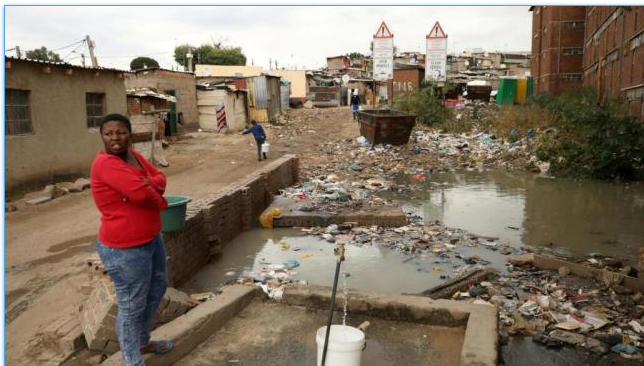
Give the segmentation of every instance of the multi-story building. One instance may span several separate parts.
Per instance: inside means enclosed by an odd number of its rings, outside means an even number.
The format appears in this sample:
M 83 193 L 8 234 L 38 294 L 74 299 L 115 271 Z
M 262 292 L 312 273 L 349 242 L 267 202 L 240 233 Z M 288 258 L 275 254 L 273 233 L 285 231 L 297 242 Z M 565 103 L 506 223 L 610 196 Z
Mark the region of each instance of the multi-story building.
M 621 97 L 630 112 L 644 119 L 644 6 L 587 6 L 586 11 L 586 20 L 583 61 L 583 85 L 595 88 L 603 101 L 608 98 Z
M 570 7 L 534 6 L 529 8 L 533 13 L 533 35 L 531 69 L 534 80 L 534 93 L 544 92 L 555 94 L 572 90 L 582 85 L 595 88 L 600 100 L 617 97 L 622 99 L 630 112 L 644 119 L 644 6 L 574 6 Z
M 547 92 L 553 94 L 570 91 L 582 85 L 582 64 L 585 18 L 585 6 L 532 6 L 529 10 L 533 12 L 531 73 L 534 78 L 534 93 Z

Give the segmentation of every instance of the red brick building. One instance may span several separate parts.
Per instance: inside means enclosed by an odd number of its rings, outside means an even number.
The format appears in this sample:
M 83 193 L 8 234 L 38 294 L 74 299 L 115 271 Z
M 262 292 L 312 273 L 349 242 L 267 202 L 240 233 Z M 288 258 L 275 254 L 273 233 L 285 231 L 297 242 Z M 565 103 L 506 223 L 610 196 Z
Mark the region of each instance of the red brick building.
M 397 96 L 410 93 L 419 89 L 425 77 L 424 65 L 412 65 L 396 63 L 394 65 L 393 79 L 387 81 L 388 94 L 391 100 Z
M 534 93 L 547 92 L 553 94 L 570 91 L 582 85 L 582 71 L 585 17 L 585 6 L 534 6 L 529 9 L 533 12 L 531 73 L 534 79 Z
M 613 97 L 622 97 L 630 112 L 644 119 L 644 106 L 643 102 L 644 88 L 644 6 L 587 6 L 586 11 L 586 19 L 583 66 L 583 85 L 596 88 L 599 96 L 602 100 Z
M 644 7 L 638 6 L 534 6 L 529 8 L 533 14 L 532 49 L 531 72 L 534 78 L 534 93 L 546 92 L 552 94 L 570 91 L 579 86 L 589 86 L 596 89 L 601 100 L 613 97 L 621 97 L 630 112 L 644 120 Z

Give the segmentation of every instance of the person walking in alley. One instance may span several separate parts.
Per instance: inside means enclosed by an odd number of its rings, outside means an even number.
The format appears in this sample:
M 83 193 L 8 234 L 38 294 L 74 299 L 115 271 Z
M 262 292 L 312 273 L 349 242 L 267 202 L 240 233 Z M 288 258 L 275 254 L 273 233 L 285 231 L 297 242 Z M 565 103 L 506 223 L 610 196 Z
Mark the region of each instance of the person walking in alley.
M 99 128 L 105 151 L 98 152 L 91 166 L 91 191 L 94 202 L 101 214 L 101 222 L 96 247 L 105 269 L 112 279 L 117 298 L 117 310 L 116 328 L 121 352 L 125 366 L 143 366 L 142 353 L 152 352 L 158 354 L 168 353 L 174 345 L 170 340 L 150 341 L 150 329 L 154 314 L 167 289 L 166 258 L 163 240 L 160 232 L 161 228 L 160 212 L 168 207 L 164 194 L 166 183 L 165 175 L 131 147 L 131 124 L 128 118 L 120 114 L 109 114 L 101 119 Z
M 251 133 L 255 139 L 256 143 L 257 143 L 258 161 L 262 161 L 262 155 L 264 159 L 267 159 L 266 153 L 262 151 L 262 144 L 264 144 L 266 140 L 266 135 L 263 128 L 255 120 L 251 120 L 251 127 L 243 132 L 242 133 L 243 135 Z
M 353 119 L 357 119 L 357 113 L 359 109 L 360 102 L 360 98 L 357 90 L 354 90 L 350 100 L 350 104 L 353 112 Z

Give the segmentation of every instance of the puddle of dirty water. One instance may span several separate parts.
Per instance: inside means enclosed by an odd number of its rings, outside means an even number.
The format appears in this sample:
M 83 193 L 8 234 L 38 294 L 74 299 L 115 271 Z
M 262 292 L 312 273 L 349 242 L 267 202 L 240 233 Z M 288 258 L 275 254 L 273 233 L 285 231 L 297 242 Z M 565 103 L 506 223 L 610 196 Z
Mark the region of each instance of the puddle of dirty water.
M 629 183 L 614 183 L 590 180 L 555 179 L 518 172 L 493 171 L 428 174 L 422 183 L 400 176 L 396 184 L 407 184 L 418 189 L 402 193 L 388 193 L 388 196 L 403 202 L 405 210 L 421 213 L 426 221 L 438 220 L 446 226 L 463 229 L 479 235 L 499 237 L 501 242 L 516 246 L 524 244 L 533 245 L 546 245 L 565 249 L 570 255 L 583 256 L 593 252 L 635 261 L 644 233 L 644 186 L 641 182 Z
M 402 201 L 407 212 L 413 211 L 422 215 L 427 222 L 437 220 L 449 227 L 463 229 L 478 235 L 498 237 L 501 242 L 516 246 L 525 245 L 550 245 L 570 254 L 584 256 L 594 252 L 634 261 L 644 233 L 644 187 L 641 183 L 619 184 L 588 180 L 553 179 L 522 173 L 498 171 L 446 173 L 433 174 L 424 182 L 411 181 L 402 176 L 397 184 L 420 185 L 410 192 L 389 193 L 389 197 Z M 310 284 L 332 286 L 335 261 L 333 254 L 334 245 L 314 237 L 307 236 L 295 229 L 254 229 L 243 233 L 224 248 L 222 259 L 208 265 L 196 276 L 191 285 L 203 290 L 213 290 L 228 281 L 232 281 L 244 271 L 259 271 L 268 263 L 282 263 L 295 258 L 300 264 L 294 280 L 305 280 Z M 445 262 L 431 254 L 415 258 L 389 248 L 376 246 L 359 246 L 347 245 L 347 259 L 341 269 L 349 273 L 348 284 L 350 288 L 392 293 L 418 293 L 444 282 L 444 277 L 466 264 L 453 255 Z M 492 267 L 503 271 L 506 257 L 495 251 L 479 247 L 458 246 L 454 251 L 464 258 L 476 255 L 490 262 Z M 283 250 L 281 242 L 288 243 L 288 249 Z
M 200 291 L 212 291 L 246 271 L 259 271 L 270 263 L 280 264 L 293 259 L 300 263 L 293 281 L 303 280 L 312 285 L 332 286 L 336 260 L 333 251 L 337 246 L 315 237 L 308 236 L 295 229 L 253 229 L 239 235 L 223 249 L 222 258 L 204 267 L 186 287 Z M 346 259 L 340 269 L 349 275 L 346 279 L 348 288 L 390 293 L 419 293 L 445 281 L 440 276 L 446 276 L 465 265 L 463 261 L 453 256 L 445 262 L 432 254 L 415 257 L 385 247 L 366 245 L 361 247 L 352 244 L 346 246 Z M 494 267 L 503 269 L 505 256 L 495 251 L 474 247 L 463 246 L 454 249 L 454 253 L 460 253 L 464 258 L 475 255 L 491 262 Z

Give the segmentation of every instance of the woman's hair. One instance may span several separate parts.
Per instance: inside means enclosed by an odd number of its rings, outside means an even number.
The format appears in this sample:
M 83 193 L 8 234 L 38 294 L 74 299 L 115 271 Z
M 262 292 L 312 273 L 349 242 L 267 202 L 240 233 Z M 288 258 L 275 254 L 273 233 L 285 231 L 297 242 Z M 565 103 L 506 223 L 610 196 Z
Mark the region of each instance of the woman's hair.
M 122 123 L 126 126 L 127 130 L 131 133 L 132 132 L 130 120 L 125 116 L 121 114 L 117 113 L 112 113 L 114 114 L 108 114 L 101 118 L 100 123 L 99 131 L 102 132 L 103 126 L 107 123 L 113 121 L 121 122 Z

